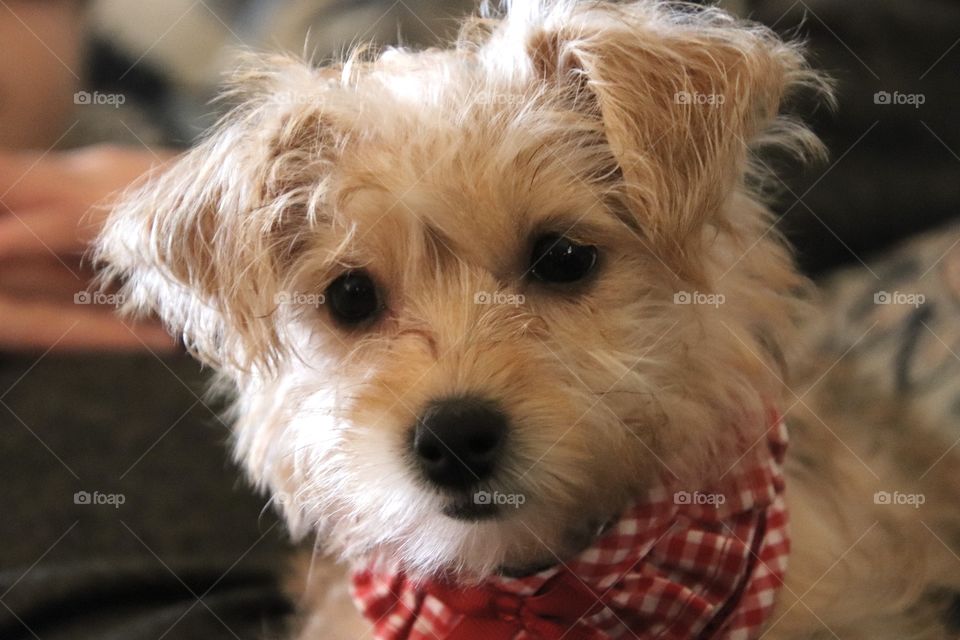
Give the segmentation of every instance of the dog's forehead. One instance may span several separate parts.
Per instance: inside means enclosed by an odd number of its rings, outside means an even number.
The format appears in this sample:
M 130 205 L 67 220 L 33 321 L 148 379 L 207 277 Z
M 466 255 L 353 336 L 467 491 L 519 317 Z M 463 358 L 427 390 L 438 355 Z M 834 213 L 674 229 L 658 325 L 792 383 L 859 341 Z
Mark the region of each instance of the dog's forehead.
M 502 171 L 475 157 L 471 164 L 451 158 L 421 169 L 415 161 L 402 168 L 403 161 L 398 159 L 393 170 L 379 173 L 378 178 L 357 189 L 344 203 L 341 211 L 347 226 L 355 228 L 356 252 L 373 254 L 366 258 L 391 257 L 400 260 L 418 254 L 418 249 L 430 245 L 467 262 L 496 271 L 509 269 L 512 261 L 526 249 L 532 235 L 547 230 L 563 232 L 578 226 L 596 223 L 601 217 L 602 203 L 594 191 L 571 176 L 565 180 L 537 177 L 519 168 Z
M 515 256 L 538 230 L 561 232 L 580 226 L 614 226 L 620 224 L 606 214 L 603 186 L 589 177 L 597 174 L 596 158 L 563 131 L 562 122 L 552 123 L 557 114 L 540 114 L 503 99 L 501 104 L 482 104 L 474 94 L 460 102 L 414 113 L 399 113 L 385 122 L 371 123 L 372 133 L 348 152 L 338 167 L 339 181 L 338 214 L 355 233 L 358 245 L 376 246 L 376 252 L 399 251 L 427 240 L 473 263 L 495 261 L 502 256 Z

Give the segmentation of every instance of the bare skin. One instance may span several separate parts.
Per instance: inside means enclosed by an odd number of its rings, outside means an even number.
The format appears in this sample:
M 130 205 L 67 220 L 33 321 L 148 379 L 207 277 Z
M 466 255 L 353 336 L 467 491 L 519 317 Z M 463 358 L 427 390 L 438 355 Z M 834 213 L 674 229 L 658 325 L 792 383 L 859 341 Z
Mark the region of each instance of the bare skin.
M 75 107 L 73 98 L 83 69 L 84 2 L 77 0 L 9 0 L 0 5 L 0 40 L 7 55 L 0 56 L 0 149 L 50 148 L 68 128 L 70 115 Z
M 150 151 L 103 147 L 92 147 L 75 151 L 43 154 L 39 152 L 0 152 L 0 350 L 24 351 L 149 350 L 160 352 L 174 350 L 174 343 L 158 323 L 130 323 L 119 320 L 109 299 L 87 296 L 93 271 L 82 261 L 87 245 L 100 228 L 114 194 L 135 182 L 138 178 L 172 158 L 172 154 L 155 155 Z
M 100 147 L 68 152 L 50 151 L 69 129 L 82 68 L 86 1 L 78 0 L 9 0 L 0 6 L 0 42 L 15 55 L 0 56 L 0 351 L 160 350 L 171 351 L 175 345 L 157 323 L 125 324 L 115 317 L 111 304 L 95 304 L 96 300 L 81 294 L 89 288 L 91 271 L 81 260 L 87 244 L 99 229 L 107 208 L 111 194 L 126 187 L 150 169 L 173 156 L 168 153 Z

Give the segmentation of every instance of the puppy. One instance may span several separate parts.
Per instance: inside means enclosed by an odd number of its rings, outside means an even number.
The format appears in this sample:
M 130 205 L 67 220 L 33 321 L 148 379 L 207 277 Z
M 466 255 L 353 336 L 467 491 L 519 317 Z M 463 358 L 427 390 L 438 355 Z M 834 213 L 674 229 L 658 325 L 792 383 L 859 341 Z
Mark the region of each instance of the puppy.
M 392 49 L 317 68 L 283 57 L 256 58 L 238 72 L 227 95 L 239 102 L 202 143 L 115 208 L 96 247 L 105 282 L 120 282 L 130 311 L 152 312 L 233 390 L 234 451 L 256 486 L 274 495 L 294 538 L 315 536 L 317 553 L 303 579 L 299 638 L 851 638 L 949 637 L 947 610 L 958 583 L 956 486 L 946 445 L 916 435 L 906 409 L 887 410 L 832 363 L 804 363 L 793 357 L 807 290 L 762 201 L 772 178 L 757 152 L 770 146 L 808 159 L 821 151 L 812 132 L 778 112 L 801 89 L 828 95 L 829 84 L 806 66 L 799 47 L 714 9 L 642 0 L 628 4 L 544 0 L 483 9 L 448 50 Z

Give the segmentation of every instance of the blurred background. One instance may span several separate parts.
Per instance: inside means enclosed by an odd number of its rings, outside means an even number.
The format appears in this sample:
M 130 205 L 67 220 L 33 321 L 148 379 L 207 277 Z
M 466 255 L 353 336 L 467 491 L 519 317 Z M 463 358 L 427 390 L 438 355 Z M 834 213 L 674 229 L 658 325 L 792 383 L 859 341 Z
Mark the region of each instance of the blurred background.
M 289 546 L 265 499 L 249 491 L 229 459 L 220 406 L 205 395 L 205 375 L 157 326 L 123 324 L 111 315 L 112 300 L 86 293 L 89 270 L 80 257 L 114 191 L 163 164 L 192 142 L 218 115 L 210 100 L 240 47 L 293 52 L 323 61 L 360 42 L 425 46 L 454 34 L 457 16 L 472 10 L 472 2 L 431 0 L 99 0 L 0 0 L 0 514 L 0 638 L 256 638 L 280 633 L 289 605 L 280 588 Z M 960 4 L 945 0 L 734 0 L 721 6 L 808 42 L 812 64 L 836 79 L 839 108 L 834 112 L 809 104 L 790 105 L 823 137 L 832 154 L 827 163 L 807 168 L 784 165 L 775 228 L 795 244 L 802 268 L 824 287 L 824 312 L 808 330 L 816 347 L 837 360 L 855 355 L 863 374 L 887 393 L 910 393 L 946 428 L 960 424 L 960 126 Z

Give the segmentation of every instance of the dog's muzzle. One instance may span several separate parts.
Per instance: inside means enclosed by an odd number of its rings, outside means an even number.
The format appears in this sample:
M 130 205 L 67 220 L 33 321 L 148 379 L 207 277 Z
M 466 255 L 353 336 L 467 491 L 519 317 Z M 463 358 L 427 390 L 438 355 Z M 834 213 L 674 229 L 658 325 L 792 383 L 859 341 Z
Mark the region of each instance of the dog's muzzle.
M 435 401 L 428 405 L 413 429 L 410 443 L 415 463 L 428 481 L 440 489 L 456 491 L 467 491 L 490 477 L 494 472 L 504 447 L 509 429 L 507 416 L 495 402 L 475 396 L 458 396 Z

